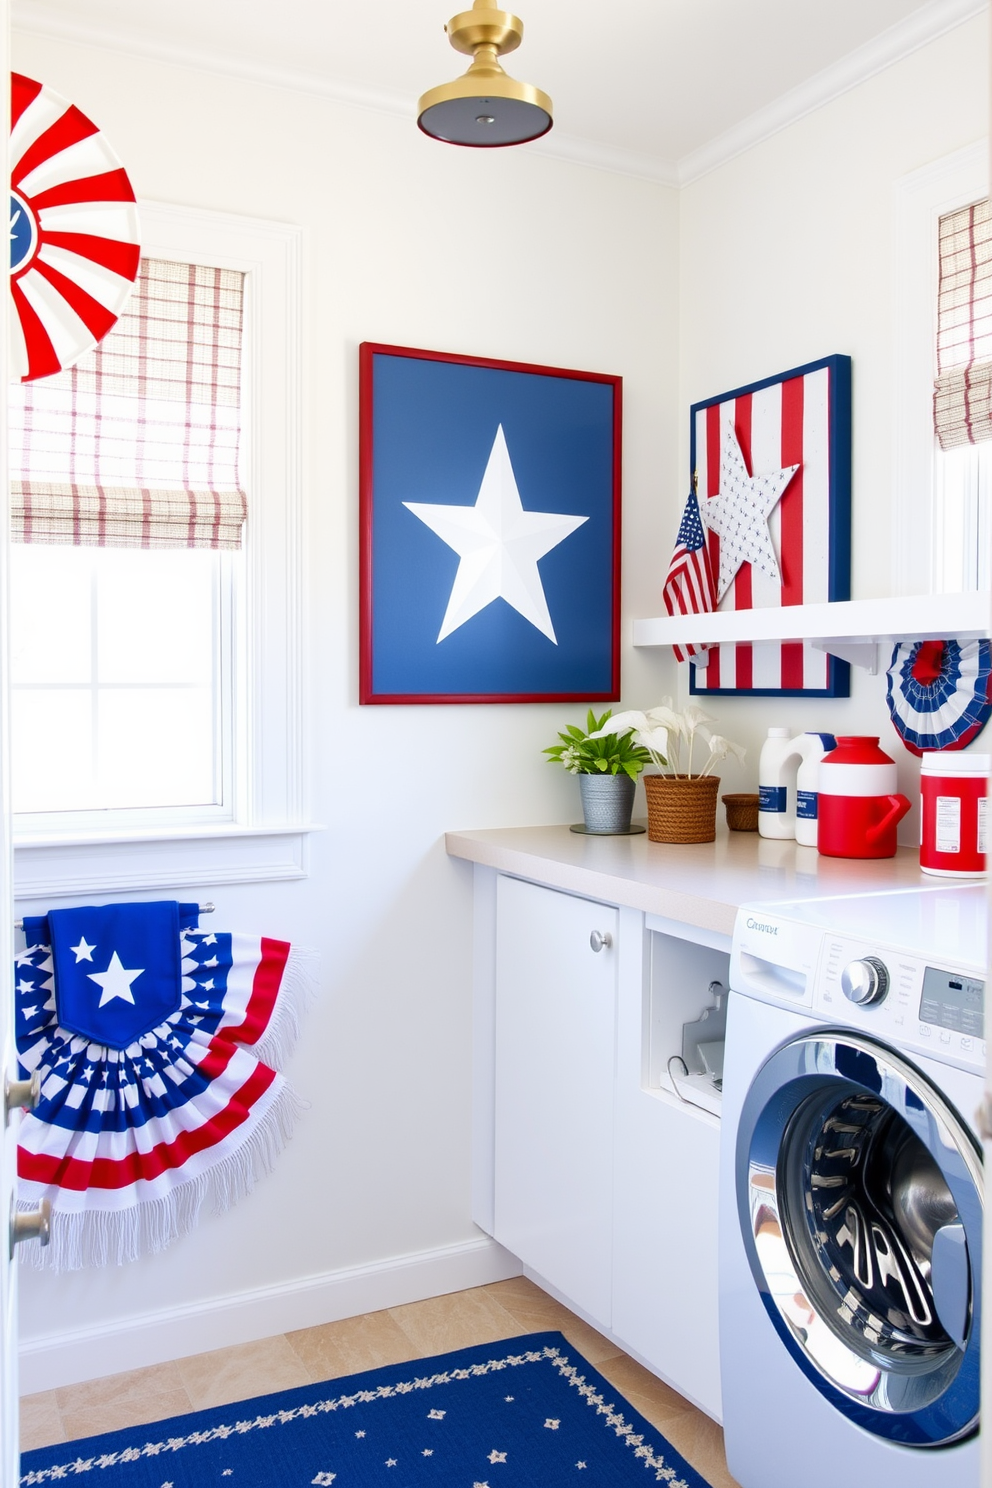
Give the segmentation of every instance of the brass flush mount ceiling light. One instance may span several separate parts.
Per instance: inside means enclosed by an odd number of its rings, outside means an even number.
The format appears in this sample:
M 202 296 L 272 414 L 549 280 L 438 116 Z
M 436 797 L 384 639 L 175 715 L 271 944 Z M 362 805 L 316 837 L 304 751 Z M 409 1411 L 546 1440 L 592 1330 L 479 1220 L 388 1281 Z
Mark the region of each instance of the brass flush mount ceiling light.
M 552 126 L 552 101 L 543 91 L 509 77 L 499 63 L 498 56 L 516 49 L 521 43 L 524 25 L 518 17 L 496 8 L 490 0 L 476 0 L 471 10 L 454 15 L 445 29 L 453 48 L 474 58 L 465 76 L 426 92 L 419 101 L 418 124 L 425 133 L 444 142 L 473 147 L 500 147 L 526 142 L 547 133 Z

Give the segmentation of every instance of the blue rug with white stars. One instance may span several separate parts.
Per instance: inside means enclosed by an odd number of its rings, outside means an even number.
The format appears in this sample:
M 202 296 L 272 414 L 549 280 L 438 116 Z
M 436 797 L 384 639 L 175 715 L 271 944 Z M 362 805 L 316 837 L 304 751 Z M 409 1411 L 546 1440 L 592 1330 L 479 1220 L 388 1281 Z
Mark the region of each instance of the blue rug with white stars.
M 558 1332 L 544 1332 L 388 1367 L 23 1454 L 21 1484 L 34 1486 L 67 1479 L 88 1488 L 242 1488 L 477 1488 L 618 1488 L 657 1481 L 671 1488 L 708 1488 L 704 1480 Z

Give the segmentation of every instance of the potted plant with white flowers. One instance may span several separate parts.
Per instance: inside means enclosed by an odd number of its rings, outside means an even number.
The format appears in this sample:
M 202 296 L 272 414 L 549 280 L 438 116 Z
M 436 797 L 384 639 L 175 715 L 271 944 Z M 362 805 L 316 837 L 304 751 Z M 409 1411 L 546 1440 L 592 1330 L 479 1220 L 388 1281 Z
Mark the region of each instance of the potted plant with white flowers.
M 669 697 L 658 706 L 643 712 L 628 710 L 610 718 L 608 727 L 615 732 L 627 731 L 635 746 L 645 751 L 660 773 L 644 775 L 648 814 L 648 838 L 654 842 L 693 843 L 714 841 L 716 833 L 716 808 L 720 777 L 710 773 L 714 764 L 731 756 L 743 763 L 745 749 L 721 735 L 712 733 L 709 726 L 715 721 L 698 706 L 692 705 L 676 712 Z M 700 767 L 693 771 L 694 752 L 702 761 Z
M 578 776 L 583 808 L 584 829 L 588 834 L 603 835 L 625 834 L 631 831 L 630 821 L 637 777 L 652 757 L 650 751 L 636 742 L 629 727 L 613 730 L 609 708 L 599 719 L 590 708 L 587 715 L 585 731 L 575 725 L 568 725 L 565 731 L 558 734 L 559 743 L 544 750 L 552 762 L 561 763 L 568 772 Z

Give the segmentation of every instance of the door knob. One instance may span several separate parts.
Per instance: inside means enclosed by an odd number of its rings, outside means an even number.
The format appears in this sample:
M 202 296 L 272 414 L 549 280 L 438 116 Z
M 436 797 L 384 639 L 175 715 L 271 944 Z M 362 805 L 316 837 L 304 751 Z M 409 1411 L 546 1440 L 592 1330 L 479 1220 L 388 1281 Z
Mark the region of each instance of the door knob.
M 598 953 L 604 948 L 611 948 L 613 943 L 612 935 L 608 932 L 600 932 L 594 929 L 590 935 L 590 945 L 593 952 Z
M 24 1241 L 37 1238 L 42 1247 L 49 1245 L 51 1235 L 51 1205 L 47 1199 L 42 1200 L 35 1211 L 17 1212 L 12 1197 L 9 1227 L 9 1258 L 13 1258 L 15 1246 Z
M 28 1081 L 12 1081 L 7 1074 L 4 1079 L 4 1111 L 5 1125 L 9 1122 L 10 1115 L 13 1109 L 20 1108 L 34 1110 L 41 1100 L 41 1083 L 39 1071 L 35 1070 Z

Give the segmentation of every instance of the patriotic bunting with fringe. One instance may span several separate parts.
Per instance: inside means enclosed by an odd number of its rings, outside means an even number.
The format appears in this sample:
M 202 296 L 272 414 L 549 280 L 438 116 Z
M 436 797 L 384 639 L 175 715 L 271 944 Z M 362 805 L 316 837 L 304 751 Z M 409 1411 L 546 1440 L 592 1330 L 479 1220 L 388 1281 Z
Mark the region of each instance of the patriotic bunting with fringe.
M 236 1202 L 272 1167 L 302 1106 L 278 1070 L 291 1051 L 316 980 L 316 955 L 283 941 L 197 929 L 197 907 L 166 902 L 60 910 L 25 922 L 26 947 L 14 961 L 18 1052 L 23 1077 L 41 1075 L 41 1102 L 22 1119 L 18 1144 L 19 1208 L 29 1211 L 48 1198 L 53 1211 L 49 1247 L 28 1247 L 23 1260 L 58 1271 L 125 1262 L 163 1249 L 192 1228 L 203 1206 L 220 1213 Z

